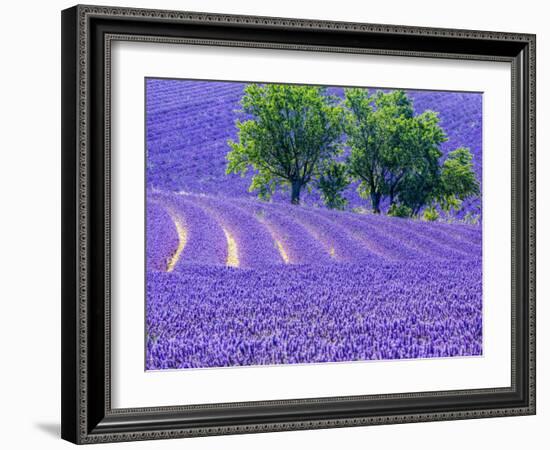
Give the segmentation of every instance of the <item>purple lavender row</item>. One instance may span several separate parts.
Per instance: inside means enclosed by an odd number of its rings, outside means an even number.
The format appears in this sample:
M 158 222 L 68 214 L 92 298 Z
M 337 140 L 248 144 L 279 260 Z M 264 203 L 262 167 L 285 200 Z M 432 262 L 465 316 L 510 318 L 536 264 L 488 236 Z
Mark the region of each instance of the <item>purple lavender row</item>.
M 235 246 L 235 258 L 234 265 L 244 268 L 270 266 L 276 264 L 284 264 L 283 259 L 269 231 L 251 212 L 234 205 L 226 199 L 213 197 L 199 196 L 193 196 L 193 200 L 215 218 L 225 231 L 228 247 Z M 227 265 L 231 265 L 230 260 Z
M 324 246 L 325 250 L 335 261 L 344 262 L 359 261 L 375 263 L 379 262 L 380 258 L 375 253 L 371 251 L 360 241 L 355 238 L 345 227 L 338 223 L 332 222 L 312 208 L 302 208 L 286 204 L 267 204 L 265 208 L 275 209 L 285 214 L 290 218 L 303 226 Z
M 313 214 L 320 218 L 320 224 L 328 218 L 332 219 L 332 225 L 326 225 L 322 232 L 322 236 L 328 237 L 333 233 L 337 236 L 344 236 L 353 240 L 355 244 L 348 244 L 347 249 L 351 256 L 349 260 L 358 260 L 357 246 L 362 239 L 367 248 L 369 244 L 365 242 L 365 237 L 358 239 L 357 232 L 360 227 L 353 222 L 361 222 L 376 236 L 380 239 L 380 243 L 395 250 L 393 255 L 400 259 L 414 259 L 432 257 L 440 259 L 452 258 L 479 257 L 479 248 L 473 246 L 463 251 L 459 245 L 449 246 L 447 242 L 443 243 L 435 241 L 429 236 L 417 232 L 416 226 L 437 230 L 438 224 L 428 223 L 376 215 L 361 215 L 344 212 L 328 211 L 318 208 L 301 208 L 297 209 L 286 205 L 277 205 L 278 208 L 289 212 L 298 220 L 303 220 Z M 452 242 L 454 238 L 444 237 Z M 369 253 L 376 253 L 375 248 Z M 441 240 L 444 234 L 440 234 Z
M 469 236 L 460 232 L 460 229 L 469 226 L 460 224 L 452 228 L 445 226 L 447 224 L 435 222 L 431 228 L 429 223 L 417 220 L 413 222 L 412 226 L 416 232 L 420 233 L 456 250 L 464 251 L 468 254 L 477 256 L 481 254 L 482 244 L 481 231 L 481 227 L 477 226 L 473 227 L 474 234 Z
M 428 224 L 424 222 L 405 221 L 401 219 L 371 215 L 361 217 L 364 222 L 370 222 L 373 226 L 371 230 L 376 228 L 385 234 L 383 241 L 393 241 L 397 244 L 394 250 L 400 250 L 400 256 L 407 258 L 462 258 L 472 256 L 478 258 L 481 254 L 478 247 L 462 249 L 462 242 L 449 245 L 449 241 L 453 243 L 457 241 L 447 235 L 439 238 L 446 242 L 438 242 L 429 235 L 419 233 L 417 227 L 427 227 L 437 233 L 437 224 Z M 333 249 L 335 259 L 341 261 L 355 261 L 372 259 L 376 261 L 375 250 L 369 251 L 367 242 L 361 245 L 362 239 L 357 239 L 357 234 L 348 228 L 350 223 L 340 219 L 351 216 L 351 213 L 339 212 L 328 213 L 325 209 L 311 208 L 297 208 L 286 205 L 277 205 L 277 209 L 286 211 L 294 219 L 305 223 L 316 231 L 318 239 L 322 241 L 327 248 Z M 326 221 L 329 216 L 340 216 L 331 222 Z
M 191 265 L 204 264 L 225 265 L 227 257 L 227 248 L 225 236 L 222 228 L 218 222 L 192 199 L 187 196 L 172 194 L 163 194 L 162 199 L 163 203 L 177 214 L 181 218 L 185 221 L 186 243 L 181 255 L 176 264 L 174 270 L 178 272 L 182 268 Z
M 443 222 L 437 222 L 439 227 L 449 233 L 449 235 L 456 237 L 458 239 L 462 240 L 478 245 L 482 245 L 482 227 L 478 225 L 473 225 L 457 223 L 451 224 Z
M 325 217 L 346 227 L 352 234 L 365 243 L 365 245 L 375 253 L 387 260 L 393 261 L 398 260 L 420 260 L 426 257 L 425 253 L 420 251 L 416 248 L 407 245 L 400 240 L 389 237 L 387 231 L 382 227 L 373 225 L 372 221 L 365 217 L 352 213 L 345 213 L 333 211 L 327 211 L 323 213 Z
M 340 212 L 238 199 L 226 199 L 192 194 L 182 195 L 163 193 L 163 202 L 177 210 L 188 224 L 188 241 L 180 264 L 225 264 L 227 256 L 227 237 L 223 231 L 224 225 L 234 236 L 245 267 L 259 267 L 285 263 L 304 264 L 317 264 L 330 261 L 360 261 L 376 263 L 379 257 L 390 260 L 402 259 L 447 258 L 480 258 L 481 246 L 457 238 L 448 231 L 460 225 L 442 227 L 439 223 L 426 223 L 394 218 Z
M 176 251 L 178 246 L 178 235 L 174 224 L 170 216 L 164 207 L 155 201 L 147 201 L 146 228 L 146 265 L 148 271 L 166 271 L 170 259 Z
M 220 100 L 228 95 L 240 98 L 241 93 L 233 83 L 191 82 L 182 83 L 181 81 L 161 80 L 159 86 L 159 80 L 150 80 L 147 85 L 148 110 L 152 113 L 162 113 L 176 107 L 195 108 L 204 104 L 203 98 L 206 97 L 212 100 L 216 99 Z M 241 91 L 244 86 L 241 83 Z M 161 83 L 165 83 L 164 87 Z
M 369 215 L 369 220 L 372 220 L 373 225 L 385 230 L 388 235 L 388 239 L 395 239 L 409 247 L 415 248 L 427 257 L 439 259 L 460 259 L 478 256 L 475 254 L 472 255 L 458 248 L 453 248 L 437 242 L 415 231 L 411 220 L 405 220 L 398 218 L 374 215 Z M 437 224 L 426 224 L 429 226 L 437 226 Z
M 272 229 L 274 236 L 281 244 L 288 258 L 288 264 L 327 264 L 333 260 L 326 249 L 313 235 L 305 226 L 290 217 L 286 213 L 278 211 L 277 208 L 271 208 L 265 203 L 254 200 L 234 199 L 231 203 L 242 206 L 253 212 L 256 217 Z
M 481 270 L 478 262 L 462 261 L 425 261 L 421 264 L 406 262 L 386 264 L 373 267 L 344 264 L 333 264 L 325 266 L 284 266 L 267 270 L 240 270 L 212 267 L 187 268 L 179 274 L 149 273 L 147 281 L 147 343 L 146 366 L 149 371 L 154 369 L 327 362 L 363 360 L 472 356 L 482 354 L 482 333 Z
M 459 239 L 449 234 L 449 232 L 442 230 L 438 223 L 428 223 L 416 220 L 411 220 L 405 221 L 399 218 L 387 218 L 387 222 L 391 224 L 397 230 L 411 237 L 422 245 L 425 243 L 435 250 L 440 251 L 440 256 L 449 257 L 457 256 L 460 257 L 479 257 L 481 254 L 481 245 L 479 245 Z

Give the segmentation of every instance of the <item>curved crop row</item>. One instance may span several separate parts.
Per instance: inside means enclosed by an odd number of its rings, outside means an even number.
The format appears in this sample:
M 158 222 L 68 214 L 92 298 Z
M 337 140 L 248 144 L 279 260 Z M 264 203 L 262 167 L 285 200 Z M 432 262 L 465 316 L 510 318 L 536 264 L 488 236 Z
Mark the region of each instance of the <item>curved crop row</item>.
M 296 221 L 283 211 L 280 211 L 276 208 L 268 208 L 266 204 L 251 200 L 238 199 L 233 201 L 234 203 L 242 206 L 253 212 L 256 218 L 267 226 L 272 232 L 274 239 L 280 242 L 288 260 L 286 263 L 291 264 L 327 264 L 331 262 L 331 257 L 322 244 L 304 225 Z
M 174 270 L 177 272 L 183 267 L 199 263 L 209 265 L 224 265 L 227 258 L 227 249 L 223 232 L 218 223 L 214 218 L 191 200 L 183 196 L 175 195 L 162 195 L 156 194 L 171 211 L 185 223 L 187 242 L 175 266 Z
M 297 208 L 291 205 L 269 204 L 264 208 L 278 210 L 296 222 L 300 224 L 321 244 L 332 259 L 337 262 L 373 262 L 379 260 L 378 256 L 371 251 L 359 240 L 354 237 L 347 228 L 338 223 L 331 222 L 319 211 L 307 208 Z
M 481 228 L 469 228 L 465 226 L 423 222 L 382 216 L 360 214 L 247 200 L 192 194 L 177 194 L 157 192 L 148 194 L 148 247 L 149 267 L 155 271 L 168 267 L 157 261 L 165 261 L 176 252 L 176 257 L 168 271 L 191 265 L 209 265 L 257 268 L 289 264 L 323 264 L 353 262 L 374 265 L 389 261 L 398 261 L 432 259 L 445 260 L 480 259 L 481 255 Z
M 462 240 L 458 240 L 454 237 L 443 231 L 436 225 L 418 221 L 405 221 L 399 220 L 386 221 L 385 227 L 394 231 L 396 237 L 400 237 L 404 240 L 413 241 L 418 247 L 428 254 L 432 254 L 440 258 L 454 258 L 475 257 L 481 250 L 480 246 Z
M 328 211 L 324 214 L 327 218 L 344 226 L 351 231 L 356 238 L 362 240 L 366 246 L 375 253 L 388 260 L 399 260 L 422 259 L 426 255 L 417 249 L 407 245 L 398 239 L 389 239 L 387 232 L 384 227 L 376 226 L 372 221 L 355 214 L 343 214 L 332 211 Z
M 215 217 L 224 230 L 228 246 L 231 247 L 231 240 L 234 240 L 238 260 L 235 266 L 244 268 L 253 267 L 261 267 L 285 263 L 268 229 L 249 211 L 234 205 L 221 198 L 194 196 L 196 203 L 207 209 L 211 215 Z
M 166 271 L 170 263 L 178 248 L 179 242 L 177 231 L 174 223 L 167 210 L 160 204 L 150 199 L 147 209 L 146 243 L 147 249 L 147 270 L 162 271 Z

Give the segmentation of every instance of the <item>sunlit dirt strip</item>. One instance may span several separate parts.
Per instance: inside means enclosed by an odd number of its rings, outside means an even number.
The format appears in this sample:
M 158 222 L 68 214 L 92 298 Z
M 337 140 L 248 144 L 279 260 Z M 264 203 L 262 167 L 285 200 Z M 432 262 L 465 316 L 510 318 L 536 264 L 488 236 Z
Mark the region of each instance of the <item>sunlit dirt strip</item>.
M 259 221 L 267 228 L 273 239 L 276 245 L 280 255 L 282 259 L 285 264 L 289 264 L 290 260 L 282 242 L 278 239 L 277 239 L 275 231 L 272 228 L 266 221 L 262 220 Z
M 168 208 L 168 212 L 176 228 L 179 243 L 177 248 L 175 252 L 172 256 L 168 261 L 167 265 L 166 272 L 172 272 L 179 260 L 187 242 L 187 231 L 181 220 L 175 212 L 169 209 Z
M 323 246 L 331 258 L 336 260 L 340 260 L 340 258 L 336 251 L 334 244 L 326 239 L 325 235 L 322 229 L 316 227 L 309 222 L 299 219 L 301 218 L 294 217 L 293 219 L 303 227 L 312 236 Z
M 227 255 L 226 266 L 231 267 L 239 267 L 240 263 L 238 253 L 238 249 L 237 244 L 235 240 L 229 231 L 224 227 L 222 227 L 224 233 L 227 241 Z
M 279 255 L 285 264 L 293 264 L 310 263 L 313 261 L 319 262 L 319 255 L 306 261 L 302 259 L 304 254 L 301 248 L 296 248 L 298 241 L 302 242 L 310 239 L 319 245 L 320 249 L 324 255 L 331 259 L 328 249 L 318 238 L 317 234 L 313 234 L 310 228 L 306 228 L 305 224 L 286 214 L 282 214 L 283 220 L 281 224 L 281 215 L 278 208 L 269 203 L 254 203 L 249 200 L 237 199 L 231 199 L 232 203 L 239 205 L 240 208 L 253 209 L 261 205 L 260 209 L 254 213 L 254 217 L 267 228 L 278 251 Z M 301 229 L 299 234 L 289 238 L 289 224 L 291 229 L 294 225 Z M 266 212 L 268 213 L 268 218 L 263 218 Z M 297 238 L 301 233 L 305 233 L 301 238 Z
M 282 258 L 285 263 L 285 264 L 289 264 L 289 258 L 285 250 L 283 245 L 279 240 L 275 239 L 275 244 L 276 242 L 277 247 Z
M 357 231 L 357 228 L 350 227 L 349 222 L 345 224 L 341 224 L 347 231 L 351 237 L 361 243 L 368 251 L 377 256 L 384 259 L 394 260 L 398 259 L 394 256 L 391 256 L 388 251 L 380 248 L 375 239 L 365 237 L 370 234 L 364 231 L 366 230 Z M 359 217 L 350 218 L 357 226 L 362 225 L 361 220 Z M 333 215 L 327 215 L 326 218 L 338 224 L 338 222 Z M 331 246 L 330 251 L 331 258 L 335 256 L 335 251 L 334 246 Z M 313 212 L 313 214 L 319 215 L 319 212 Z M 349 216 L 347 220 L 350 220 Z
M 276 231 L 273 228 L 266 220 L 262 219 L 255 215 L 255 217 L 260 223 L 266 227 L 270 234 L 277 248 L 282 259 L 285 264 L 290 264 L 290 259 L 285 249 L 283 244 L 277 237 Z
M 313 226 L 312 227 L 310 223 L 306 223 L 302 220 L 296 217 L 292 217 L 291 221 L 292 219 L 301 226 L 316 240 L 324 247 L 326 252 L 330 255 L 330 258 L 338 260 L 337 254 L 333 244 L 327 242 L 322 236 L 322 231 Z M 281 242 L 275 237 L 275 233 L 268 224 L 264 221 L 257 219 L 267 227 L 273 238 L 286 265 L 290 263 L 288 256 Z
M 226 266 L 238 268 L 240 266 L 240 262 L 237 242 L 230 231 L 225 227 L 223 223 L 218 216 L 211 207 L 201 204 L 203 205 L 199 205 L 204 211 L 212 216 L 216 220 L 223 231 L 227 242 L 227 251 Z M 180 195 L 188 196 L 189 194 L 183 192 L 178 194 Z

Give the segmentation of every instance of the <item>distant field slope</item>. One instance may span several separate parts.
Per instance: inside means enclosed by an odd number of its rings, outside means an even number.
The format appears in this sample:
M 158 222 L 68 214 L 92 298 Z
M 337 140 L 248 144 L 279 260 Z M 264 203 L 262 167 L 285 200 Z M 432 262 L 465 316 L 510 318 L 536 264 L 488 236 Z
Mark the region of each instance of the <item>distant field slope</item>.
M 247 197 L 255 195 L 248 192 L 250 178 L 236 175 L 225 175 L 226 160 L 225 156 L 229 150 L 227 140 L 236 138 L 235 120 L 239 117 L 240 101 L 245 83 L 180 80 L 148 79 L 146 86 L 146 110 L 147 186 L 164 190 L 180 190 L 213 194 Z M 461 146 L 469 147 L 473 154 L 475 171 L 481 185 L 482 178 L 482 94 L 473 93 L 420 91 L 408 90 L 408 95 L 413 99 L 416 112 L 420 113 L 427 109 L 439 112 L 440 123 L 450 139 L 441 146 L 444 154 Z M 355 185 L 351 185 L 345 195 L 349 199 L 351 207 L 366 206 L 367 202 L 358 196 Z M 460 216 L 469 211 L 474 214 L 480 213 L 480 201 L 466 202 Z M 318 203 L 319 199 L 315 192 L 303 199 L 310 204 Z M 274 200 L 287 201 L 287 195 L 278 193 Z M 332 92 L 342 96 L 342 89 L 333 87 Z

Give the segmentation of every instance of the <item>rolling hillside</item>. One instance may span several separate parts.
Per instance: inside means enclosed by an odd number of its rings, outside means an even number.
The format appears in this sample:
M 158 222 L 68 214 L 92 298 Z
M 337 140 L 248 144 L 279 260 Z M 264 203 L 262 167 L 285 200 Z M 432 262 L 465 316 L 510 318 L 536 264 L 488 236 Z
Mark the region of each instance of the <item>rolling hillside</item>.
M 303 194 L 301 206 L 290 205 L 288 193 L 278 192 L 270 203 L 260 201 L 248 191 L 250 176 L 225 175 L 228 139 L 236 139 L 236 126 L 244 84 L 234 83 L 148 79 L 146 84 L 147 216 L 146 370 L 349 361 L 482 355 L 482 226 L 457 223 L 434 223 L 347 211 L 331 211 L 322 206 L 315 190 Z M 465 145 L 473 151 L 476 175 L 481 182 L 481 133 L 482 95 L 478 94 L 408 91 L 418 114 L 428 108 L 440 112 L 441 124 L 450 139 L 443 146 L 444 153 Z M 344 192 L 351 208 L 369 206 L 352 185 Z M 457 216 L 480 213 L 480 201 L 469 202 Z M 342 88 L 331 88 L 334 94 L 342 95 Z
M 147 199 L 147 369 L 230 366 L 481 355 L 482 350 L 481 227 L 459 224 L 427 223 L 388 217 L 331 211 L 325 209 L 264 202 L 256 200 L 190 193 L 173 193 L 150 190 Z
M 427 259 L 452 261 L 481 258 L 481 227 L 459 224 L 430 223 L 368 214 L 331 211 L 323 208 L 303 207 L 245 199 L 197 194 L 170 193 L 158 191 L 148 194 L 148 270 L 175 271 L 189 265 L 229 266 L 254 269 L 279 265 L 310 264 L 316 265 L 343 262 L 379 263 L 412 260 L 417 261 Z
M 251 178 L 225 174 L 226 161 L 225 156 L 229 150 L 227 140 L 236 138 L 235 120 L 240 117 L 240 101 L 245 84 L 240 83 L 154 79 L 148 79 L 146 95 L 147 103 L 147 184 L 149 188 L 173 191 L 186 191 L 209 194 L 222 194 L 234 197 L 255 197 L 254 193 L 247 192 Z M 482 179 L 482 94 L 423 91 L 406 91 L 413 100 L 417 114 L 429 109 L 439 112 L 441 125 L 448 135 L 448 141 L 441 146 L 444 154 L 460 146 L 468 146 L 473 153 L 475 170 L 480 184 Z M 345 194 L 350 203 L 350 207 L 368 206 L 367 202 L 356 193 L 356 185 L 351 185 Z M 466 202 L 458 216 L 462 217 L 465 213 L 480 214 L 480 200 Z M 303 196 L 303 202 L 312 205 L 320 203 L 318 195 L 314 192 Z M 288 202 L 288 194 L 276 193 L 274 201 Z M 342 88 L 330 88 L 334 94 L 342 95 Z

